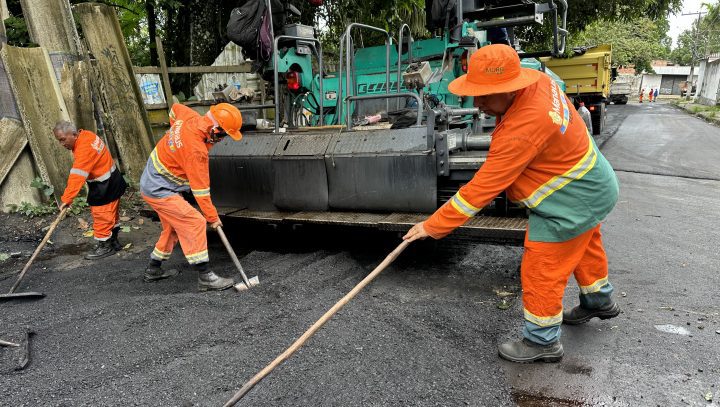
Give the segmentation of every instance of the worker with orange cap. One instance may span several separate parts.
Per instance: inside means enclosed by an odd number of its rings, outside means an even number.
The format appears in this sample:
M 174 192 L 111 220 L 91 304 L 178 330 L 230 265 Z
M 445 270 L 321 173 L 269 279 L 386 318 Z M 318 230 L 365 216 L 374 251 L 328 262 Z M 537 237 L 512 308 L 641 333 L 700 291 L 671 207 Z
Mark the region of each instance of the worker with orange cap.
M 175 244 L 179 241 L 186 259 L 199 273 L 198 287 L 200 291 L 221 290 L 231 287 L 235 281 L 217 275 L 208 268 L 209 258 L 207 249 L 206 222 L 214 229 L 222 224 L 210 197 L 209 150 L 228 135 L 235 141 L 241 140 L 242 115 L 237 108 L 227 103 L 221 103 L 211 107 L 208 113 L 203 116 L 182 104 L 173 104 L 170 114 L 171 129 L 162 137 L 151 154 L 140 181 L 140 190 L 145 201 L 158 213 L 162 226 L 162 232 L 151 254 L 150 262 L 144 273 L 145 282 L 156 281 L 176 275 L 177 271 L 173 269 L 164 270 L 161 266 L 163 261 L 169 259 Z M 181 196 L 181 192 L 191 192 L 202 212 L 195 209 Z
M 595 317 L 605 319 L 617 316 L 621 310 L 612 298 L 613 287 L 608 280 L 607 260 L 601 239 L 600 224 L 610 212 L 617 201 L 619 188 L 613 169 L 597 147 L 582 119 L 560 87 L 547 75 L 539 71 L 521 67 L 518 55 L 514 49 L 505 45 L 490 45 L 480 49 L 471 56 L 468 73 L 449 84 L 450 92 L 463 96 L 473 96 L 476 107 L 498 119 L 487 159 L 471 181 L 461 187 L 457 193 L 425 221 L 412 227 L 403 239 L 411 241 L 429 236 L 439 240 L 478 213 L 504 190 L 510 199 L 529 209 L 529 224 L 524 243 L 525 249 L 521 266 L 521 280 L 525 321 L 522 340 L 503 343 L 498 348 L 500 356 L 513 362 L 559 361 L 565 353 L 560 342 L 560 323 L 581 324 Z M 565 288 L 572 273 L 580 287 L 580 305 L 563 313 L 562 301 Z

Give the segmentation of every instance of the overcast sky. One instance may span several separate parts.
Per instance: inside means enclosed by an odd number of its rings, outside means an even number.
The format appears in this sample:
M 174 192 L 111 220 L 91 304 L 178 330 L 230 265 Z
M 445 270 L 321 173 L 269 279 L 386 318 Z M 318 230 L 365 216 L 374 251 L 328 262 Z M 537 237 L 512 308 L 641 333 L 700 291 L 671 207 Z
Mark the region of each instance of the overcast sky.
M 670 27 L 668 34 L 673 39 L 673 48 L 677 45 L 676 42 L 679 35 L 684 31 L 691 28 L 693 21 L 697 19 L 697 15 L 691 15 L 683 16 L 682 13 L 692 13 L 700 11 L 707 11 L 702 5 L 702 3 L 713 3 L 713 0 L 684 0 L 682 10 L 676 15 L 670 15 L 669 21 Z

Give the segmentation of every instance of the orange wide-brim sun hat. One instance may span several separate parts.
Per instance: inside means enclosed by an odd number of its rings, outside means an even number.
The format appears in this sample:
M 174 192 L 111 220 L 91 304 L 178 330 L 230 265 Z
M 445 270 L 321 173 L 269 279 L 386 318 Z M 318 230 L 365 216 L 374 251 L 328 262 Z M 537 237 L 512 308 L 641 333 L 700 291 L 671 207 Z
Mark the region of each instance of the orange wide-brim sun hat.
M 448 86 L 450 92 L 459 96 L 480 96 L 517 91 L 533 84 L 541 78 L 542 73 L 537 70 L 521 67 L 519 56 L 514 49 L 506 45 L 496 44 L 482 47 L 470 57 L 468 73 L 452 81 Z

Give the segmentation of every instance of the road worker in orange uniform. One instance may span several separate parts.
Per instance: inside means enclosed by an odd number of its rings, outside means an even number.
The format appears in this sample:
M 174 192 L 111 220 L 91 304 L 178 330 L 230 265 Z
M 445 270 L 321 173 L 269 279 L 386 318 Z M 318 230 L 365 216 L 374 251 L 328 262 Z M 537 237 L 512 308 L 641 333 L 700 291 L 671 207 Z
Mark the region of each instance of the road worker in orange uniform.
M 163 229 L 151 255 L 150 263 L 145 271 L 144 279 L 149 282 L 171 277 L 177 274 L 176 269 L 162 270 L 161 263 L 170 257 L 175 244 L 179 241 L 186 259 L 199 273 L 199 291 L 221 290 L 231 287 L 235 281 L 217 275 L 208 268 L 209 258 L 207 247 L 206 223 L 214 229 L 222 225 L 210 195 L 209 162 L 209 150 L 228 135 L 235 141 L 241 140 L 242 115 L 237 108 L 227 103 L 222 103 L 212 106 L 204 117 L 182 104 L 173 104 L 170 114 L 171 129 L 160 140 L 151 154 L 141 178 L 140 189 L 144 200 L 158 213 Z M 181 192 L 192 192 L 202 213 L 195 209 L 181 196 Z
M 499 356 L 514 362 L 559 361 L 564 353 L 560 341 L 560 323 L 581 324 L 595 317 L 605 319 L 617 316 L 621 310 L 611 297 L 613 288 L 608 279 L 608 265 L 601 238 L 600 224 L 610 212 L 617 201 L 619 188 L 613 169 L 597 148 L 584 122 L 560 87 L 547 75 L 539 71 L 522 68 L 516 51 L 505 45 L 490 45 L 480 49 L 471 56 L 468 74 L 453 81 L 448 88 L 452 93 L 463 96 L 474 96 L 475 107 L 497 118 L 498 122 L 494 131 L 487 160 L 473 178 L 427 220 L 414 226 L 403 238 L 411 241 L 429 236 L 438 239 L 446 236 L 476 214 L 502 191 L 506 191 L 509 198 L 529 209 L 529 225 L 525 239 L 521 271 L 525 325 L 522 340 L 499 345 Z M 572 273 L 580 286 L 580 305 L 563 313 L 562 301 L 565 288 Z
M 93 218 L 93 225 L 94 237 L 97 243 L 92 251 L 85 255 L 86 259 L 94 260 L 106 257 L 122 249 L 122 245 L 117 241 L 120 228 L 119 221 L 119 200 L 125 191 L 127 186 L 102 139 L 92 132 L 85 130 L 77 130 L 74 124 L 66 121 L 59 121 L 53 129 L 54 136 L 64 147 L 72 151 L 74 160 L 68 179 L 66 188 L 61 198 L 62 203 L 61 210 L 71 205 L 83 186 L 87 181 L 88 189 L 87 201 Z

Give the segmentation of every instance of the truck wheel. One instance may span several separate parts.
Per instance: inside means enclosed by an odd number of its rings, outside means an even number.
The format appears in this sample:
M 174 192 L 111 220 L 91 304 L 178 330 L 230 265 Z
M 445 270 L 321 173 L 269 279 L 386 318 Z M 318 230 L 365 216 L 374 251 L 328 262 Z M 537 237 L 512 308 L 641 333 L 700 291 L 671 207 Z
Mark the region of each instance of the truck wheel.
M 597 135 L 601 134 L 605 124 L 605 119 L 606 113 L 605 104 L 601 102 L 597 106 L 599 113 L 591 116 L 593 129 L 593 135 Z

